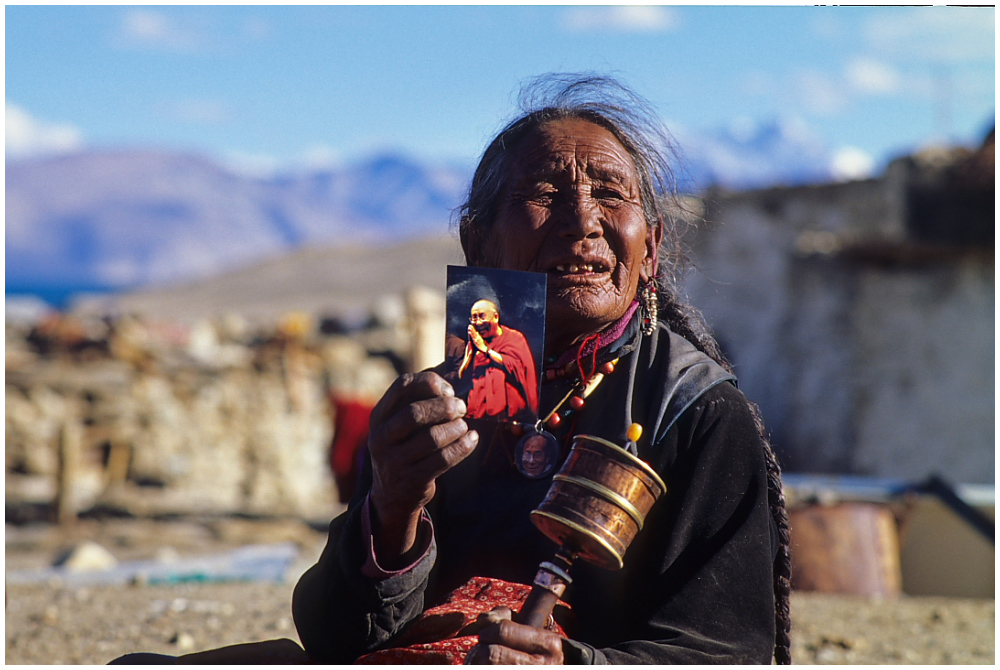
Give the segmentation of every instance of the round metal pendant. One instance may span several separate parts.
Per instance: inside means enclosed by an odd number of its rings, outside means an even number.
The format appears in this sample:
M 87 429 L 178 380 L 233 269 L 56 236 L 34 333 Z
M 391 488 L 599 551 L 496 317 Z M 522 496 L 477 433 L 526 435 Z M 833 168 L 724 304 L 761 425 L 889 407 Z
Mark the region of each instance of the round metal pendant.
M 515 463 L 519 472 L 530 479 L 540 479 L 553 473 L 558 465 L 560 450 L 557 439 L 551 434 L 546 431 L 539 431 L 535 430 L 527 432 L 519 441 L 515 451 Z

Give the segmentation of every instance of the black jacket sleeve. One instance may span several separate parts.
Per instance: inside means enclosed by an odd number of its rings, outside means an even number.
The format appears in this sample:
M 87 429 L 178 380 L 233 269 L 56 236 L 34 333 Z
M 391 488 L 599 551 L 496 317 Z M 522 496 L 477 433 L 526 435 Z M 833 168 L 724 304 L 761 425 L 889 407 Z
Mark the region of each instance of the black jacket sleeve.
M 357 495 L 345 512 L 332 521 L 327 542 L 319 561 L 302 576 L 294 589 L 292 607 L 293 618 L 303 647 L 315 660 L 327 663 L 351 663 L 359 656 L 383 645 L 424 610 L 424 593 L 438 551 L 432 537 L 429 550 L 412 569 L 384 579 L 372 579 L 361 572 L 369 550 L 364 544 L 361 517 L 364 499 L 370 487 L 370 467 L 366 459 Z

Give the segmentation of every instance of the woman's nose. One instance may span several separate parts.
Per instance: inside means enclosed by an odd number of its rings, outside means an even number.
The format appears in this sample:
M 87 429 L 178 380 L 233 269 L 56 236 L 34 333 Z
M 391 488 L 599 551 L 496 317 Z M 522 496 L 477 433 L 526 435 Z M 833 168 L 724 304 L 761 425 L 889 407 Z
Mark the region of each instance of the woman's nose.
M 564 237 L 575 239 L 592 239 L 601 237 L 603 233 L 602 214 L 596 202 L 591 198 L 589 192 L 579 188 L 567 201 L 561 210 L 560 234 Z

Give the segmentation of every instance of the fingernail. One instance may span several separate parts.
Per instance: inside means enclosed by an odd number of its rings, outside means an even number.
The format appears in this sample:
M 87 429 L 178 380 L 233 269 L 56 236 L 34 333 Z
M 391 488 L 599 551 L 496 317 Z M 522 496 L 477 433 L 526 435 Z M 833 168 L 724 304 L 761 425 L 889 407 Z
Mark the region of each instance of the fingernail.
M 459 408 L 458 408 L 462 416 L 464 416 L 465 415 L 467 411 L 467 407 L 465 402 L 460 399 L 459 400 Z
M 477 431 L 473 430 L 472 429 L 469 433 L 470 437 L 474 442 L 478 442 L 479 440 L 479 435 Z
M 442 390 L 442 394 L 447 397 L 453 397 L 455 394 L 454 390 L 452 386 L 446 384 Z

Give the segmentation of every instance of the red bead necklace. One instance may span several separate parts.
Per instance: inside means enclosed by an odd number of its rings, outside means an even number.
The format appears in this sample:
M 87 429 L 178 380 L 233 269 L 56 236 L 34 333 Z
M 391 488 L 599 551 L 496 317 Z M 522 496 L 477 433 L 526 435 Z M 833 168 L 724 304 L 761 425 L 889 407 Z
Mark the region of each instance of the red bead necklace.
M 608 374 L 613 372 L 618 361 L 617 358 L 601 365 L 599 369 L 590 375 L 581 374 L 571 388 L 553 408 L 549 413 L 542 417 L 532 426 L 514 422 L 509 429 L 515 436 L 520 437 L 511 460 L 517 469 L 525 476 L 532 479 L 541 478 L 553 473 L 565 456 L 565 439 L 561 442 L 550 431 L 561 425 L 570 415 L 584 408 L 587 399 Z

